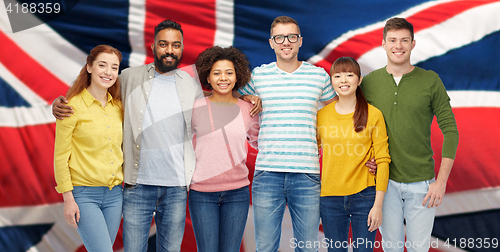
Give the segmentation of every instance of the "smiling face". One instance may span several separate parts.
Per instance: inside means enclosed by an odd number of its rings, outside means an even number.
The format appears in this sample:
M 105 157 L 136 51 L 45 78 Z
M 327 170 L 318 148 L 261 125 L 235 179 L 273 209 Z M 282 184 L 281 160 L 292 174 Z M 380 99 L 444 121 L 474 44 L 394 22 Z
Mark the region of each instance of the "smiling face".
M 337 93 L 340 96 L 344 96 L 346 97 L 351 96 L 355 96 L 356 94 L 356 90 L 361 83 L 362 78 L 358 77 L 355 73 L 351 72 L 337 72 L 339 73 L 334 73 L 331 77 L 331 82 L 334 89 Z
M 400 66 L 405 65 L 410 65 L 410 58 L 411 52 L 415 46 L 415 40 L 412 40 L 411 34 L 409 30 L 405 29 L 400 29 L 396 30 L 391 30 L 387 32 L 385 40 L 382 41 L 382 45 L 387 54 L 388 60 L 388 65 Z
M 151 46 L 154 56 L 154 60 L 155 66 L 157 71 L 161 73 L 165 73 L 176 69 L 182 57 L 183 47 L 183 40 L 181 32 L 177 30 L 173 29 L 166 29 L 159 31 L 155 37 L 155 42 Z
M 269 42 L 272 49 L 274 49 L 277 59 L 277 61 L 286 61 L 297 60 L 297 56 L 300 48 L 302 44 L 302 37 L 299 37 L 298 41 L 294 43 L 290 43 L 287 37 L 282 44 L 277 44 L 273 39 L 269 39 Z M 271 37 L 277 35 L 284 35 L 284 36 L 292 34 L 300 34 L 299 28 L 293 23 L 278 23 L 272 28 L 272 32 Z
M 214 95 L 218 95 L 225 96 L 227 95 L 232 96 L 232 91 L 236 83 L 237 78 L 235 69 L 234 65 L 231 61 L 225 60 L 221 60 L 214 63 L 210 71 L 210 75 L 208 76 L 207 81 L 213 88 Z
M 92 66 L 87 65 L 87 70 L 91 75 L 91 81 L 90 85 L 98 88 L 107 90 L 109 88 L 114 85 L 118 77 L 119 64 L 120 62 L 117 55 L 113 53 L 100 53 L 96 58 L 92 64 Z

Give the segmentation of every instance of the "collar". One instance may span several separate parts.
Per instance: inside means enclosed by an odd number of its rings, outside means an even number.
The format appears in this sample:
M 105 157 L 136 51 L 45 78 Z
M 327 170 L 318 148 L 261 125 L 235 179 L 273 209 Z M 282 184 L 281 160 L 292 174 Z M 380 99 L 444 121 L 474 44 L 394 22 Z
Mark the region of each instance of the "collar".
M 413 74 L 418 71 L 419 67 L 418 66 L 414 66 L 414 68 L 409 72 L 402 75 L 401 77 L 408 76 L 409 76 Z M 392 73 L 389 73 L 387 69 L 387 64 L 384 68 L 386 74 L 392 77 L 394 77 Z
M 90 107 L 92 104 L 93 103 L 97 101 L 88 91 L 86 88 L 81 92 L 81 94 L 82 98 L 87 107 Z M 109 103 L 113 103 L 113 98 L 112 96 L 108 91 L 107 96 L 107 102 Z
M 301 61 L 299 61 L 299 66 L 291 72 L 288 72 L 284 70 L 278 66 L 277 62 L 274 62 L 274 66 L 277 68 L 279 73 L 284 74 L 292 75 L 293 74 L 303 67 L 307 62 Z

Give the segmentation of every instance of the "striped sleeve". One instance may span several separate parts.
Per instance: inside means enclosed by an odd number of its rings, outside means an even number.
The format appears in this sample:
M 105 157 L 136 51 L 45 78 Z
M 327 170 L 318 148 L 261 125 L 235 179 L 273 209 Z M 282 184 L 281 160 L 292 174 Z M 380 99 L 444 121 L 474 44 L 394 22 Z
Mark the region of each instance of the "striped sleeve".
M 239 95 L 253 95 L 257 96 L 255 89 L 254 83 L 253 80 L 253 76 L 254 74 L 252 72 L 252 77 L 249 83 L 248 83 L 237 91 L 241 94 Z
M 325 85 L 322 92 L 321 96 L 319 100 L 321 102 L 327 101 L 333 98 L 336 94 L 334 90 L 330 80 L 330 75 L 329 77 L 328 73 L 324 72 L 325 74 Z

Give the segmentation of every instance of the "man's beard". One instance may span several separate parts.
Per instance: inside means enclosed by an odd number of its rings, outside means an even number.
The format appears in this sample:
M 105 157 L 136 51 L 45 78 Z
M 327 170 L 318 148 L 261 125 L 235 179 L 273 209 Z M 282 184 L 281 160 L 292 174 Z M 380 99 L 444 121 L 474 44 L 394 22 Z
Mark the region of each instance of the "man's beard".
M 180 60 L 177 56 L 177 55 L 167 53 L 158 58 L 156 54 L 155 53 L 154 62 L 155 66 L 158 71 L 162 73 L 166 73 L 174 70 L 178 67 Z M 168 65 L 163 63 L 163 59 L 167 57 L 171 57 L 175 60 L 172 65 L 168 64 Z

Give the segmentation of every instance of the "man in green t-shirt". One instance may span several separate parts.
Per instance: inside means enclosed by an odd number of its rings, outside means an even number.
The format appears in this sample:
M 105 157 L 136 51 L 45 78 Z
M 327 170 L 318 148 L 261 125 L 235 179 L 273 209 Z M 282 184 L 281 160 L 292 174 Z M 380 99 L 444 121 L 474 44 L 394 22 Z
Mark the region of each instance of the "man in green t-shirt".
M 391 157 L 389 182 L 383 205 L 383 220 L 380 230 L 382 235 L 384 252 L 402 252 L 406 246 L 408 252 L 419 251 L 428 251 L 435 214 L 435 208 L 441 204 L 446 188 L 446 184 L 452 168 L 458 143 L 458 131 L 450 103 L 450 99 L 442 82 L 437 74 L 412 65 L 410 61 L 411 52 L 415 45 L 413 25 L 403 18 L 392 18 L 387 21 L 384 28 L 382 45 L 387 55 L 387 66 L 372 72 L 364 77 L 360 86 L 369 103 L 378 108 L 383 114 L 386 122 L 389 139 L 389 149 Z M 441 165 L 437 177 L 435 177 L 434 168 L 433 151 L 431 147 L 431 125 L 435 115 L 440 128 L 444 136 Z M 406 222 L 406 236 L 408 242 L 405 243 L 404 219 Z

